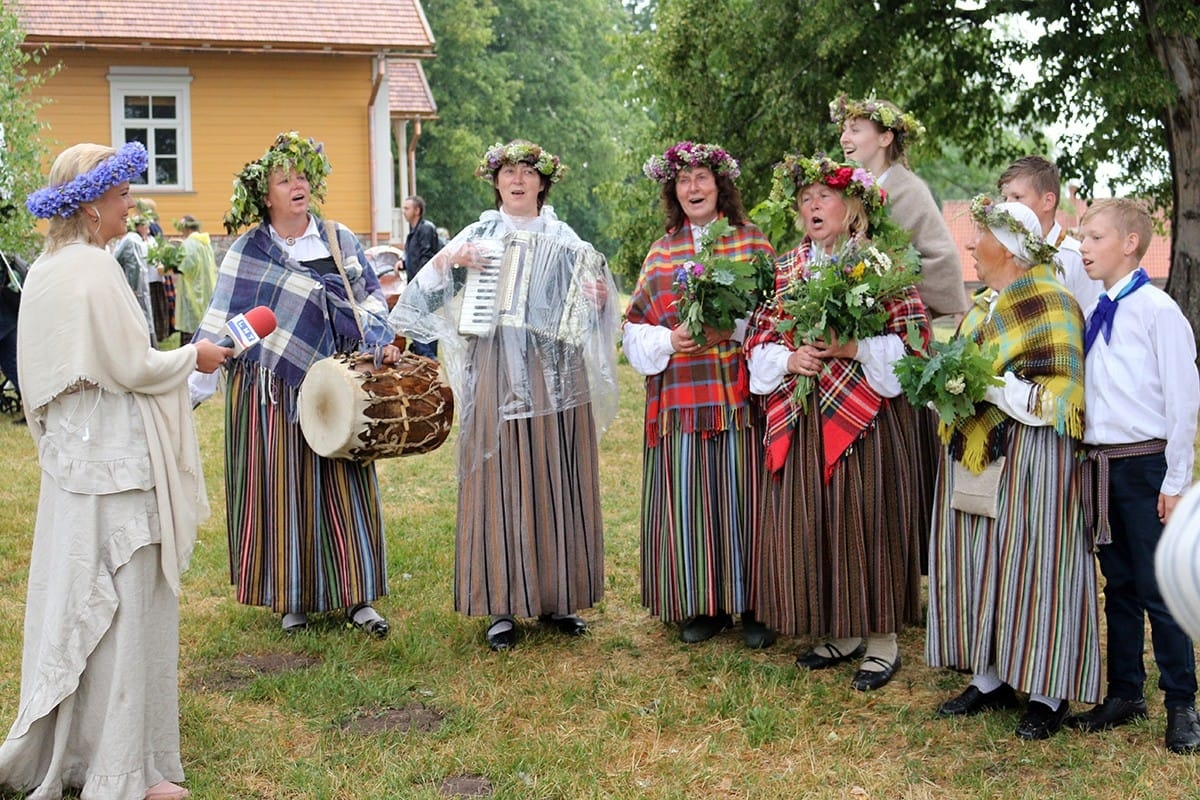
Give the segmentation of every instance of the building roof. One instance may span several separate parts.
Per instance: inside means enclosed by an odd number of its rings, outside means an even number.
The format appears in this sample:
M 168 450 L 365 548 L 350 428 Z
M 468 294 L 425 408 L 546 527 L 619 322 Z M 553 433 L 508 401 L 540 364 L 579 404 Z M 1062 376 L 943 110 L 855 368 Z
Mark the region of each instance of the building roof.
M 943 202 L 942 213 L 957 246 L 964 273 L 964 280 L 969 283 L 978 283 L 979 279 L 975 269 L 975 260 L 966 247 L 974 234 L 975 226 L 970 214 L 970 200 L 948 200 Z M 1150 277 L 1160 283 L 1166 280 L 1171 265 L 1171 245 L 1169 231 L 1166 235 L 1155 232 L 1148 250 L 1141 263 Z M 1077 234 L 1079 218 L 1087 208 L 1086 202 L 1076 197 L 1073 201 L 1077 214 L 1068 214 L 1060 209 L 1056 220 L 1067 229 L 1068 234 Z
M 418 0 L 209 0 L 201 4 L 186 0 L 16 0 L 15 6 L 29 42 L 60 47 L 234 50 L 267 50 L 283 52 L 353 53 L 385 51 L 409 55 L 432 55 L 434 38 Z
M 389 110 L 393 116 L 399 114 L 408 119 L 435 119 L 437 115 L 437 107 L 421 64 L 411 59 L 389 58 L 387 62 L 387 71 L 389 91 Z

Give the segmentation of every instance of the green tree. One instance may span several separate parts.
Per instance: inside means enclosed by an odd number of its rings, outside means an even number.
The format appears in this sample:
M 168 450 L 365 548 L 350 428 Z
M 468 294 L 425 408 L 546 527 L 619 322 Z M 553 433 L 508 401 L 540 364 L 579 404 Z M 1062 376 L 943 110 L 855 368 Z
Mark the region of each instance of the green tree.
M 829 126 L 826 105 L 838 92 L 889 97 L 919 116 L 932 135 L 912 156 L 917 171 L 951 145 L 960 146 L 969 164 L 992 170 L 1029 151 L 1049 154 L 1086 195 L 1095 190 L 1098 165 L 1108 162 L 1124 167 L 1121 189 L 1154 197 L 1171 207 L 1174 253 L 1169 289 L 1194 322 L 1200 321 L 1200 36 L 1200 7 L 1192 0 L 991 0 L 987 2 L 870 0 L 658 0 L 653 29 L 641 35 L 647 75 L 635 89 L 655 114 L 658 141 L 684 137 L 719 141 L 744 160 L 743 191 L 751 202 L 765 195 L 770 163 L 789 150 L 836 149 L 836 132 Z M 1056 126 L 1086 131 L 1050 142 L 1044 132 Z
M 622 134 L 631 112 L 620 102 L 619 87 L 609 79 L 615 53 L 628 22 L 618 0 L 428 0 L 424 5 L 437 41 L 438 56 L 428 67 L 430 83 L 438 103 L 440 120 L 429 124 L 418 145 L 422 192 L 429 204 L 431 217 L 455 231 L 492 205 L 491 189 L 472 175 L 482 153 L 495 142 L 521 138 L 535 141 L 561 157 L 570 169 L 562 182 L 553 188 L 550 201 L 559 216 L 606 253 L 615 245 L 604 233 L 611 230 L 609 204 L 595 189 L 619 178 Z
M 21 49 L 25 34 L 12 4 L 0 1 L 0 250 L 31 256 L 39 249 L 39 241 L 31 216 L 24 207 L 24 196 L 44 182 L 41 165 L 45 150 L 38 135 L 40 128 L 36 113 L 41 104 L 33 98 L 32 90 L 47 78 L 49 73 L 36 70 L 41 53 Z

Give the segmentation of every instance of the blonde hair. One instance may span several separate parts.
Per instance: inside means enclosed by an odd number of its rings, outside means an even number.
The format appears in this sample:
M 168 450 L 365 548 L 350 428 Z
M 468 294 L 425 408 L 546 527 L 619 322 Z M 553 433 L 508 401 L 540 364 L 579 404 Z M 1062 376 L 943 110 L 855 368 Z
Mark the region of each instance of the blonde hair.
M 839 193 L 846 207 L 843 221 L 841 237 L 848 238 L 854 236 L 866 236 L 870 220 L 864 203 L 859 197 L 843 193 Z M 807 235 L 802 216 L 799 212 L 800 201 L 805 186 L 796 194 L 796 228 Z M 819 184 L 809 184 L 810 186 Z
M 1089 207 L 1080 220 L 1081 227 L 1093 218 L 1105 216 L 1111 221 L 1123 237 L 1134 233 L 1138 238 L 1136 256 L 1139 261 L 1144 257 L 1150 245 L 1153 233 L 1153 225 L 1151 216 L 1142 202 L 1127 198 L 1109 198 L 1097 200 Z
M 49 186 L 56 186 L 65 184 L 82 174 L 94 169 L 117 152 L 113 147 L 90 143 L 81 143 L 66 149 L 54 160 L 49 177 Z M 45 253 L 52 253 L 69 243 L 80 239 L 103 246 L 103 242 L 97 242 L 98 226 L 94 229 L 84 210 L 90 203 L 85 203 L 69 217 L 54 216 L 49 219 L 49 227 L 45 245 Z

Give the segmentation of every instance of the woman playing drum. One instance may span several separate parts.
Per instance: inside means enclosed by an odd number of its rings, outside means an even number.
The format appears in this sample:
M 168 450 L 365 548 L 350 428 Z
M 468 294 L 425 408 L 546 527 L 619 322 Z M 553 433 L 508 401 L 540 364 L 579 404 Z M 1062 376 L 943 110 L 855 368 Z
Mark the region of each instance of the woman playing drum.
M 544 204 L 548 191 L 565 170 L 557 158 L 531 142 L 517 141 L 492 147 L 475 173 L 493 185 L 496 209 L 486 211 L 421 269 L 390 315 L 396 330 L 420 341 L 440 340 L 442 360 L 455 392 L 461 423 L 455 588 L 455 609 L 468 615 L 492 615 L 486 638 L 493 651 L 513 648 L 517 635 L 515 617 L 539 617 L 543 623 L 570 636 L 585 633 L 587 624 L 572 612 L 592 606 L 603 593 L 603 535 L 599 490 L 597 439 L 616 411 L 615 337 L 617 326 L 614 285 L 603 260 Z M 511 276 L 517 266 L 526 266 L 531 280 L 513 286 L 530 312 L 527 326 L 520 319 L 510 325 L 487 318 L 495 303 L 474 301 L 477 278 L 490 273 Z M 541 311 L 575 309 L 542 328 Z M 485 318 L 480 328 L 464 325 L 462 317 L 481 310 Z M 528 259 L 515 259 L 524 249 Z
M 236 178 L 233 205 L 223 221 L 228 232 L 259 223 L 236 240 L 222 261 L 215 292 L 196 339 L 220 339 L 229 318 L 261 304 L 272 308 L 278 321 L 276 331 L 232 362 L 226 401 L 226 485 L 231 574 L 239 603 L 267 606 L 282 616 L 283 629 L 290 633 L 308 626 L 307 613 L 346 609 L 350 623 L 374 636 L 386 637 L 390 626 L 369 603 L 387 593 L 383 520 L 374 465 L 320 457 L 306 444 L 298 424 L 297 391 L 310 366 L 336 352 L 370 350 L 382 364 L 398 360 L 383 296 L 354 234 L 343 226 L 323 221 L 310 211 L 310 202 L 323 198 L 329 165 L 320 145 L 291 132 L 280 135 L 262 158 L 246 165 Z

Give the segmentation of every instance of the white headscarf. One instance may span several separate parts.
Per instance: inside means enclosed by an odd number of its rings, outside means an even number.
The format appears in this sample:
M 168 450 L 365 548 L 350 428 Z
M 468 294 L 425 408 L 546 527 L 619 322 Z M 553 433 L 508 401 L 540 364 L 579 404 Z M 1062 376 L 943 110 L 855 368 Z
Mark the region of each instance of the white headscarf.
M 1038 261 L 1029 248 L 1030 241 L 1040 244 L 1044 239 L 1041 225 L 1034 211 L 1021 203 L 1007 202 L 997 204 L 993 213 L 988 219 L 995 224 L 989 224 L 988 228 L 1005 248 L 1011 252 L 1026 269 Z M 1027 230 L 1024 235 L 1014 231 L 1000 222 L 1000 216 L 1006 212 Z

